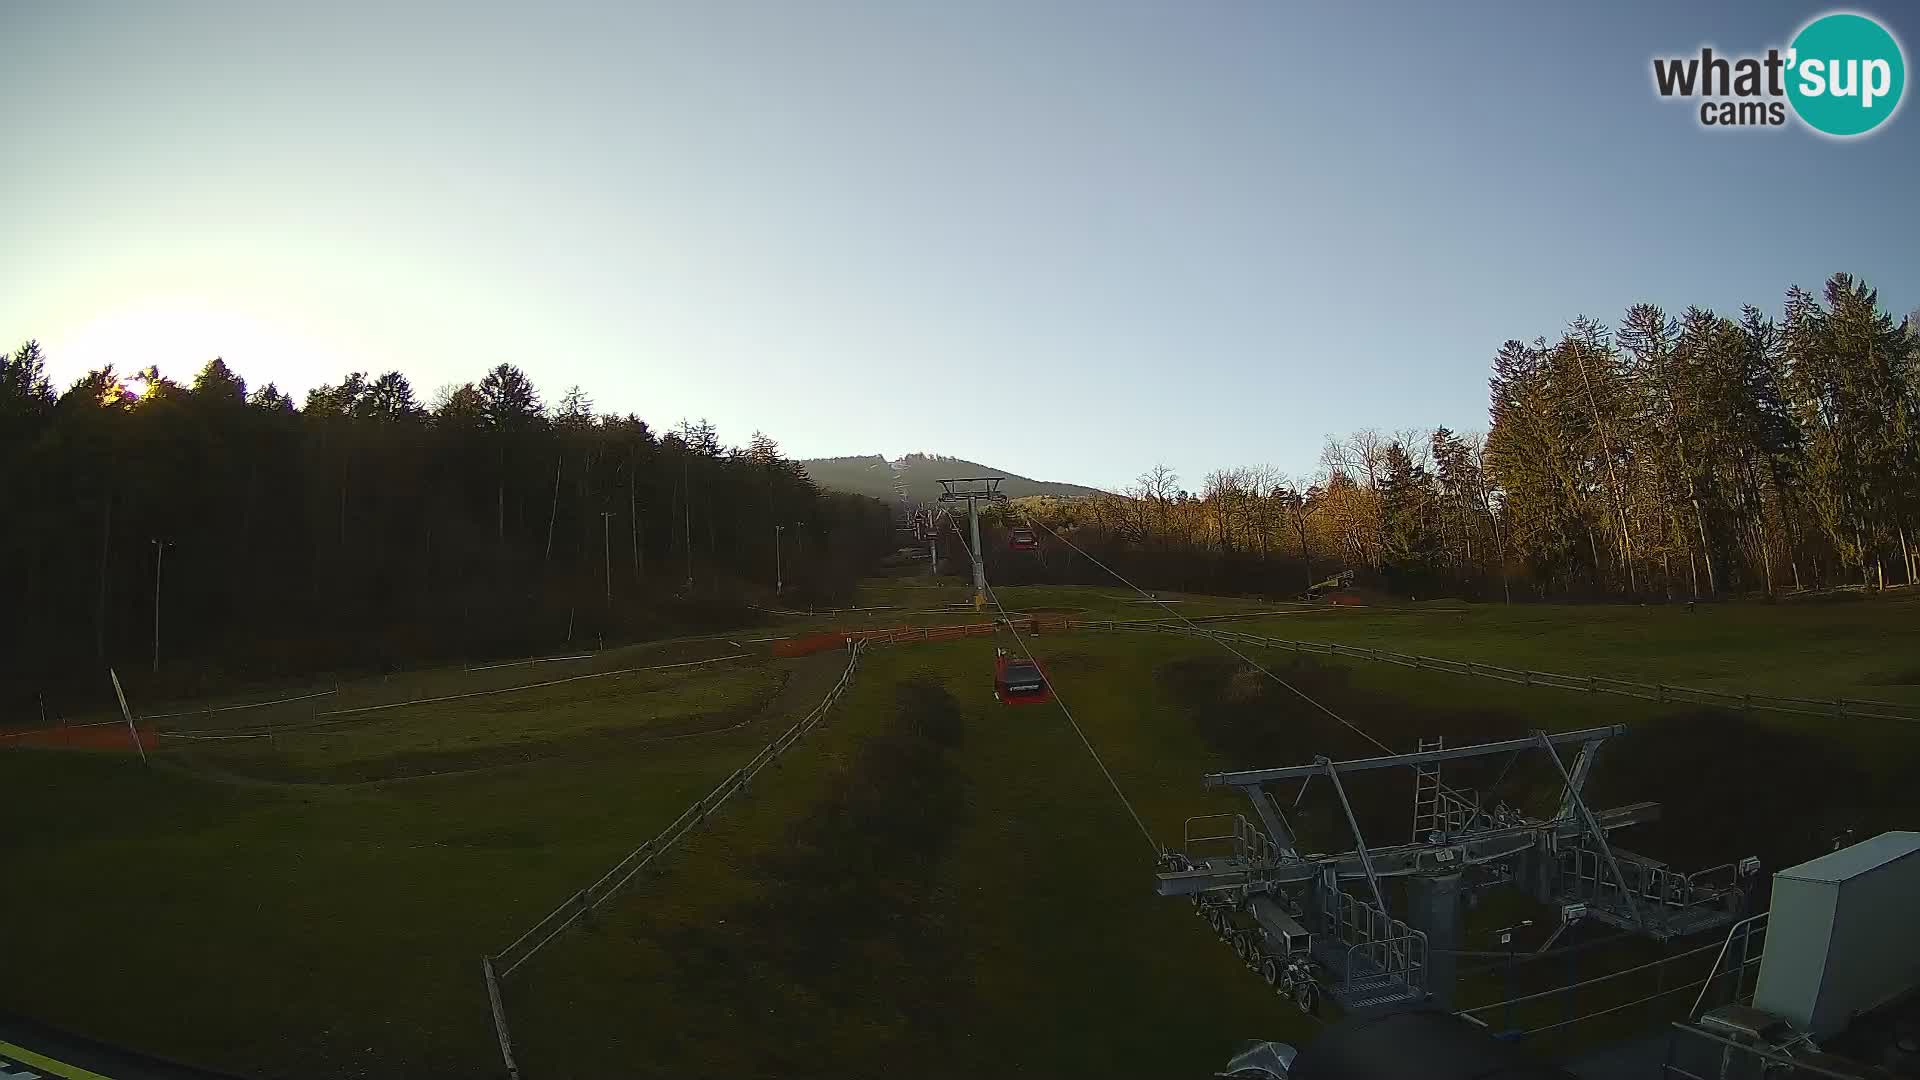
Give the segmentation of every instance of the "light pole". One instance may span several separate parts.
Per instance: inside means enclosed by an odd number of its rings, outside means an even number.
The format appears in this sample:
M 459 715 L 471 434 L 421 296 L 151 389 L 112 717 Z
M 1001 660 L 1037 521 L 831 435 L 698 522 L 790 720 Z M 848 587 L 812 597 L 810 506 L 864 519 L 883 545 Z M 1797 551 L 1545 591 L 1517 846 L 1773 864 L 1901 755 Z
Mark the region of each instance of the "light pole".
M 603 561 L 605 570 L 606 592 L 606 600 L 610 609 L 612 601 L 610 563 L 610 520 L 614 513 L 610 511 L 603 511 L 601 515 L 603 519 Z
M 1532 920 L 1528 919 L 1496 931 L 1500 945 L 1505 946 L 1506 958 L 1504 977 L 1504 989 L 1503 1030 L 1512 1031 L 1512 997 L 1513 936 L 1512 931 L 1532 925 Z
M 164 542 L 157 537 L 152 540 L 156 554 L 154 594 L 154 618 L 152 671 L 157 675 L 159 667 L 161 612 L 161 571 L 164 549 L 173 545 L 169 542 Z
M 776 560 L 776 597 L 781 596 L 783 589 L 783 581 L 781 569 L 781 536 L 786 526 L 782 524 L 775 524 L 774 529 L 775 534 Z

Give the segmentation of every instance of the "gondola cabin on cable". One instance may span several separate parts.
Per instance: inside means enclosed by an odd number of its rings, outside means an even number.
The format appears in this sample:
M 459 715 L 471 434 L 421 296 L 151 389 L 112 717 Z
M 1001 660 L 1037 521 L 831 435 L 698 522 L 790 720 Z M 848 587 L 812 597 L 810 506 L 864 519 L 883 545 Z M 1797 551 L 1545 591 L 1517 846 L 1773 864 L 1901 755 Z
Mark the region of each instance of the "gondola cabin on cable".
M 1030 551 L 1037 550 L 1039 546 L 1036 537 L 1032 528 L 1024 526 L 1014 526 L 1009 531 L 1009 549 L 1016 551 Z
M 994 695 L 999 702 L 1010 705 L 1018 704 L 1043 703 L 1051 700 L 1050 689 L 1043 673 L 1035 661 L 1012 655 L 1002 649 L 995 649 Z

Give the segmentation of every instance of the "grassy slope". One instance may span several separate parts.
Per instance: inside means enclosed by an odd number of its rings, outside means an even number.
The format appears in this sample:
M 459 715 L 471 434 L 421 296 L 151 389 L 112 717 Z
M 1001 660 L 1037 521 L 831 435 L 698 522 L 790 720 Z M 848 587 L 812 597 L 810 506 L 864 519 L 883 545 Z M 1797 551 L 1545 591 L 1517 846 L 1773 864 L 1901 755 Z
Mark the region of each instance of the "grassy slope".
M 0 814 L 38 828 L 9 827 L 4 859 L 10 881 L 55 884 L 0 890 L 0 924 L 36 932 L 10 937 L 3 1006 L 127 1045 L 271 1076 L 470 1076 L 489 1068 L 490 1038 L 477 972 L 480 954 L 500 946 L 674 815 L 763 745 L 780 717 L 771 716 L 735 733 L 556 756 L 525 765 L 386 783 L 290 786 L 212 782 L 160 760 L 150 771 L 122 758 L 51 752 L 0 753 Z M 797 661 L 790 705 L 816 701 L 839 658 Z M 744 686 L 762 677 L 750 667 L 732 675 Z M 608 707 L 631 704 L 609 685 Z
M 617 675 L 495 695 L 360 714 L 334 726 L 296 729 L 268 740 L 209 740 L 194 747 L 194 759 L 228 771 L 284 780 L 334 782 L 400 778 L 486 767 L 615 748 L 723 728 L 745 721 L 782 685 L 781 675 L 770 668 L 733 662 L 709 667 Z
M 1417 604 L 1401 609 L 1348 609 L 1256 621 L 1242 630 L 1276 636 L 1367 645 L 1447 658 L 1482 660 L 1507 666 L 1793 696 L 1842 695 L 1865 699 L 1920 703 L 1920 599 L 1844 603 L 1708 605 L 1690 613 L 1682 606 L 1592 606 Z
M 923 920 L 958 935 L 967 953 L 951 975 L 975 990 L 966 1010 L 972 1038 L 936 1055 L 934 1074 L 1088 1075 L 1179 1072 L 1223 1057 L 1236 1039 L 1306 1035 L 1302 1019 L 1266 995 L 1176 903 L 1152 897 L 1146 846 L 1057 709 L 1000 709 L 986 694 L 987 641 L 875 652 L 843 723 L 868 732 L 881 721 L 886 683 L 913 674 L 942 676 L 964 706 L 970 734 L 959 756 L 969 783 L 967 813 L 936 890 L 924 896 Z M 710 847 L 620 906 L 603 934 L 573 938 L 515 993 L 532 1061 L 561 1075 L 705 1075 L 754 1065 L 754 1018 L 702 1026 L 726 1002 L 677 983 L 661 946 L 673 926 L 712 922 L 719 907 L 705 898 L 751 896 L 760 886 L 750 854 L 779 843 L 785 823 L 810 812 L 832 783 L 816 774 L 776 791 L 714 838 Z M 1895 610 L 1764 609 L 1746 630 L 1727 625 L 1744 611 L 1718 608 L 1722 629 L 1685 648 L 1700 623 L 1586 608 L 1477 613 L 1465 620 L 1441 613 L 1330 613 L 1301 633 L 1298 617 L 1272 619 L 1273 633 L 1364 641 L 1455 656 L 1485 656 L 1530 641 L 1519 662 L 1576 671 L 1590 654 L 1655 680 L 1735 679 L 1761 657 L 1781 685 L 1845 687 L 1848 670 L 1876 671 L 1899 661 L 1885 646 L 1906 630 Z M 1468 738 L 1623 721 L 1657 733 L 1705 730 L 1709 744 L 1627 742 L 1608 755 L 1599 786 L 1613 798 L 1667 797 L 1729 781 L 1660 772 L 1659 762 L 1675 756 L 1696 776 L 1718 766 L 1737 779 L 1742 759 L 1810 727 L 1791 718 L 1762 717 L 1756 729 L 1718 730 L 1687 711 L 1624 699 L 1521 687 L 1375 664 L 1288 667 L 1295 659 L 1283 652 L 1261 658 L 1394 747 L 1423 734 Z M 1172 658 L 1215 656 L 1207 647 L 1173 638 L 1073 634 L 1033 642 L 1086 732 L 1157 837 L 1176 836 L 1186 815 L 1239 807 L 1199 791 L 1200 773 L 1241 760 L 1202 738 L 1163 674 Z M 1283 691 L 1267 687 L 1261 698 L 1286 761 L 1366 753 L 1365 744 Z M 1840 765 L 1814 763 L 1813 776 L 1830 777 L 1865 762 L 1883 780 L 1913 762 L 1916 746 L 1906 731 L 1853 731 Z M 1743 792 L 1701 847 L 1717 860 L 1746 853 L 1725 848 L 1743 821 L 1761 832 L 1784 831 L 1786 806 L 1761 787 Z M 1070 590 L 1002 590 L 1009 607 L 1082 606 L 1092 615 L 1133 615 L 1118 598 Z M 898 1025 L 884 978 L 877 975 L 866 997 L 841 1015 L 851 1038 Z M 625 1035 L 593 1032 L 589 1002 L 620 1002 L 652 1023 Z M 1489 904 L 1469 920 L 1474 933 L 1534 912 L 1524 904 Z M 1405 792 L 1356 792 L 1398 825 Z M 1462 987 L 1470 1001 L 1498 996 L 1498 973 L 1479 973 Z M 1590 954 L 1588 970 L 1656 954 L 1631 947 Z M 1521 768 L 1502 788 L 1514 799 L 1550 780 Z M 1885 812 L 1913 801 L 1884 787 L 1859 801 Z M 1545 1023 L 1563 1014 L 1558 1002 L 1521 1010 L 1522 1022 Z M 1522 989 L 1565 977 L 1558 969 L 1521 971 Z M 649 1032 L 690 1030 L 705 1038 L 666 1043 Z M 1835 667 L 1837 653 L 1856 656 L 1855 670 Z M 1339 831 L 1308 813 L 1308 827 Z M 1580 1010 L 1612 1003 L 1593 994 Z M 1622 993 L 1651 990 L 1623 980 Z
M 278 1076 L 475 1075 L 493 1067 L 476 957 L 499 946 L 763 744 L 771 719 L 734 735 L 559 754 L 525 765 L 391 783 L 321 786 L 233 785 L 103 757 L 31 752 L 0 753 L 0 815 L 39 826 L 8 829 L 3 856 L 10 880 L 55 884 L 0 893 L 0 921 L 35 932 L 10 936 L 1 1005 L 134 1046 Z M 944 680 L 962 708 L 967 738 L 949 757 L 965 783 L 965 809 L 918 904 L 960 949 L 952 975 L 971 987 L 950 1071 L 1063 1075 L 1182 1070 L 1221 1059 L 1234 1039 L 1302 1035 L 1300 1018 L 1261 990 L 1177 903 L 1153 897 L 1146 846 L 1056 708 L 1000 709 L 987 695 L 988 640 L 876 651 L 845 711 L 658 876 L 618 903 L 599 929 L 571 934 L 508 986 L 517 1032 L 538 1075 L 704 1074 L 720 1038 L 752 1060 L 754 1024 L 724 1026 L 725 972 L 698 988 L 670 979 L 658 936 L 673 925 L 702 925 L 761 889 L 757 859 L 831 794 L 860 734 L 883 729 L 898 681 L 916 674 Z M 1265 632 L 1522 665 L 1720 686 L 1914 700 L 1913 687 L 1878 683 L 1914 656 L 1912 604 L 1860 604 L 1813 608 L 1565 609 L 1417 605 L 1412 612 L 1348 611 L 1264 619 Z M 1155 672 L 1171 657 L 1212 655 L 1207 646 L 1171 637 L 1085 634 L 1036 641 L 1066 700 L 1158 838 L 1176 834 L 1185 815 L 1238 807 L 1202 794 L 1196 779 L 1211 767 L 1248 764 L 1196 735 L 1193 720 Z M 1313 685 L 1396 747 L 1438 724 L 1462 733 L 1507 724 L 1559 728 L 1624 719 L 1661 732 L 1694 730 L 1648 704 L 1355 663 L 1347 687 Z M 478 673 L 428 673 L 344 690 L 340 707 L 443 687 L 496 686 L 641 662 L 607 654 L 591 661 Z M 867 596 L 903 610 L 791 620 L 793 627 L 968 621 L 940 608 L 965 591 L 904 581 L 876 584 Z M 1884 781 L 1911 765 L 1913 732 L 1825 730 L 1873 780 L 1866 803 L 1888 803 Z M 1009 608 L 1080 608 L 1093 617 L 1141 618 L 1161 613 L 1114 590 L 1003 589 Z M 1300 704 L 1273 699 L 1289 760 L 1361 748 Z M 864 1030 L 891 1030 L 913 1019 L 857 1002 L 833 1037 L 858 1047 Z M 824 656 L 784 695 L 801 707 L 817 697 L 838 658 Z M 575 737 L 580 717 L 522 712 L 530 731 Z M 1735 773 L 1740 758 L 1688 757 L 1680 745 L 1676 769 Z M 1223 599 L 1183 606 L 1191 615 L 1261 607 Z M 1766 718 L 1763 732 L 1823 731 L 1821 723 Z M 707 1033 L 673 1046 L 671 1030 Z M 199 751 L 209 767 L 226 751 Z
M 989 695 L 990 642 L 976 641 L 874 652 L 830 739 L 808 751 L 829 768 L 784 771 L 663 875 L 623 898 L 597 931 L 575 934 L 539 959 L 509 996 L 528 1069 L 555 1076 L 717 1075 L 726 1067 L 764 1067 L 750 1017 L 732 1030 L 712 1018 L 728 1009 L 724 981 L 703 995 L 678 984 L 662 947 L 682 925 L 706 923 L 761 886 L 753 854 L 779 842 L 789 823 L 825 799 L 856 738 L 882 730 L 896 683 L 911 676 L 941 680 L 961 706 L 967 735 L 954 757 L 967 791 L 958 833 L 916 910 L 960 948 L 947 977 L 970 988 L 958 1038 L 933 1060 L 913 1063 L 927 1075 L 1102 1075 L 1182 1071 L 1252 1033 L 1297 1034 L 1303 1022 L 1243 972 L 1182 905 L 1153 896 L 1151 852 L 1057 709 L 998 707 Z M 1100 684 L 1097 678 L 1073 681 L 1073 697 L 1091 739 L 1108 749 L 1108 764 L 1161 836 L 1202 805 L 1196 778 L 1212 759 L 1166 721 L 1174 705 L 1131 684 Z M 930 1019 L 897 1016 L 890 982 L 878 971 L 864 994 L 841 1014 L 847 1046 L 802 1074 L 845 1075 L 862 1035 Z M 1144 641 L 1057 638 L 1043 646 L 1067 686 L 1068 671 L 1149 662 Z M 609 1010 L 647 1019 L 644 1025 L 606 1025 Z

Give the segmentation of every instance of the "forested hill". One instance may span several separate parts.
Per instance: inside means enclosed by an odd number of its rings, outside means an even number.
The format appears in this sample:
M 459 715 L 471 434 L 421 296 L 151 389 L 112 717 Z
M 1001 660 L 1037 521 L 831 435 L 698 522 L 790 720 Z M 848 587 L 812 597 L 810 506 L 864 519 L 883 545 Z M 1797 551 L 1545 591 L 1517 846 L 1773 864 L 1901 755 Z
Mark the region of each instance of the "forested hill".
M 1509 340 L 1493 351 L 1487 431 L 1365 429 L 1329 439 L 1317 468 L 1288 475 L 1266 465 L 1220 468 L 1187 482 L 1163 466 L 1147 472 L 1122 495 L 1025 508 L 1037 521 L 1077 531 L 1076 542 L 1142 585 L 1229 592 L 1298 590 L 1342 568 L 1365 571 L 1394 592 L 1417 597 L 1656 600 L 1920 586 L 1920 311 L 1900 319 L 1859 279 L 1836 273 L 1819 293 L 1790 287 L 1777 317 L 1750 304 L 1731 316 L 1693 305 L 1673 313 L 1649 303 L 1634 304 L 1612 325 L 1577 316 L 1557 339 Z M 1004 559 L 1018 576 L 1089 573 L 1084 565 L 1056 557 L 1047 561 Z
M 1001 469 L 963 459 L 915 453 L 893 462 L 879 455 L 807 459 L 798 463 L 820 487 L 882 499 L 891 503 L 901 491 L 913 502 L 933 502 L 943 490 L 936 481 L 942 478 L 997 476 L 1006 478 L 1001 489 L 1014 498 L 1037 495 L 1083 497 L 1101 494 L 1098 489 L 1069 483 L 1039 481 Z
M 740 623 L 773 589 L 778 525 L 788 602 L 838 601 L 892 544 L 889 509 L 865 497 L 824 493 L 766 437 L 728 449 L 704 421 L 659 435 L 638 417 L 600 414 L 579 387 L 547 406 L 525 372 L 506 364 L 422 404 L 403 375 L 354 373 L 295 402 L 270 384 L 253 390 L 218 358 L 184 386 L 151 369 L 129 375 L 98 369 L 56 394 L 37 343 L 0 356 L 0 591 L 0 720 L 28 715 L 45 692 L 50 716 L 106 691 L 109 664 L 146 699 L 262 679 L 579 647 Z

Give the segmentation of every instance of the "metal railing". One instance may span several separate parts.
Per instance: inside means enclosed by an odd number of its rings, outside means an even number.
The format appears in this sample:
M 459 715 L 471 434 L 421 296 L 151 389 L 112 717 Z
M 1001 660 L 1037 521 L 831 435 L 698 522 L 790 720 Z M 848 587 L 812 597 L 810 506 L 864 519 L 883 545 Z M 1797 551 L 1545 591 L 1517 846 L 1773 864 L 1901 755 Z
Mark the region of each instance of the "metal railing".
M 1733 974 L 1735 979 L 1730 1001 L 1739 1002 L 1744 996 L 1745 969 L 1752 963 L 1757 963 L 1761 957 L 1751 957 L 1754 934 L 1762 935 L 1760 946 L 1763 957 L 1769 912 L 1761 912 L 1738 921 L 1732 925 L 1716 956 L 1713 967 L 1688 1013 L 1689 1019 L 1698 1017 L 1712 988 L 1713 982 L 1726 974 Z M 1724 970 L 1726 958 L 1733 948 L 1737 936 L 1739 941 L 1739 960 L 1735 967 Z
M 1708 943 L 1631 967 L 1605 973 L 1595 977 L 1458 1011 L 1459 1015 L 1478 1021 L 1485 1015 L 1519 1005 L 1563 997 L 1567 1001 L 1569 1014 L 1558 1021 L 1542 1024 L 1516 1032 L 1523 1037 L 1547 1033 L 1656 1002 L 1683 991 L 1698 990 L 1687 1016 L 1695 1018 L 1715 986 L 1732 977 L 1732 993 L 1719 995 L 1729 1001 L 1745 1000 L 1748 974 L 1763 960 L 1765 912 L 1733 924 L 1725 941 Z M 1570 1015 L 1578 992 L 1651 970 L 1655 973 L 1651 993 L 1577 1015 Z M 1702 975 L 1669 985 L 1666 978 L 1671 965 L 1714 951 L 1712 966 Z M 1739 944 L 1731 966 L 1727 962 L 1737 940 Z M 1761 937 L 1759 954 L 1754 953 L 1754 938 Z
M 865 649 L 865 642 L 854 641 L 850 646 L 848 664 L 827 694 L 816 706 L 700 799 L 695 801 L 661 832 L 633 849 L 596 881 L 575 893 L 511 944 L 490 956 L 505 979 L 563 930 L 614 895 L 641 870 L 672 847 L 738 793 L 747 789 L 754 777 L 818 725 L 851 684 Z
M 1192 858 L 1198 851 L 1204 859 L 1207 851 L 1218 852 L 1224 847 L 1232 857 L 1254 865 L 1263 865 L 1271 862 L 1271 841 L 1242 814 L 1215 814 L 1189 817 L 1184 821 L 1182 853 Z M 1207 832 L 1196 836 L 1196 829 L 1209 830 L 1225 829 L 1224 832 Z M 1200 845 L 1210 845 L 1204 851 Z
M 1427 959 L 1427 938 L 1422 932 L 1413 931 L 1399 937 L 1356 943 L 1347 948 L 1341 995 L 1349 1000 L 1357 993 L 1356 981 L 1363 980 L 1383 981 L 1400 986 L 1406 996 L 1415 996 L 1424 990 Z M 1366 960 L 1365 967 L 1356 961 Z
M 1464 1015 L 1475 1015 L 1514 1005 L 1563 996 L 1583 988 L 1591 987 L 1646 970 L 1664 969 L 1666 965 L 1719 948 L 1718 943 L 1711 943 L 1631 967 L 1609 972 L 1581 981 L 1551 988 L 1546 990 L 1522 995 L 1458 1011 Z M 1701 985 L 1695 982 L 1686 986 Z
M 1683 908 L 1720 902 L 1737 883 L 1733 875 L 1737 868 L 1731 863 L 1688 874 L 1622 857 L 1617 861 L 1626 878 L 1627 892 L 1635 898 L 1669 907 Z M 1585 847 L 1571 847 L 1560 850 L 1563 880 L 1569 877 L 1580 885 L 1579 894 L 1606 904 L 1609 894 L 1620 895 L 1620 883 L 1613 880 L 1598 852 Z M 1730 875 L 1724 884 L 1713 882 L 1711 877 L 1724 872 Z
M 1888 1074 L 1867 1067 L 1846 1071 L 1830 1067 L 1828 1063 L 1808 1061 L 1765 1047 L 1724 1037 L 1695 1026 L 1675 1022 L 1671 1028 L 1703 1041 L 1710 1047 L 1716 1048 L 1709 1059 L 1695 1064 L 1711 1073 L 1711 1077 L 1687 1068 L 1673 1060 L 1677 1047 L 1669 1040 L 1667 1056 L 1661 1067 L 1661 1078 L 1677 1077 L 1687 1080 L 1722 1080 L 1734 1077 L 1773 1077 L 1783 1079 L 1795 1077 L 1818 1077 L 1830 1080 L 1860 1080 L 1863 1076 Z
M 1697 704 L 1746 711 L 1756 710 L 1841 719 L 1863 719 L 1920 723 L 1920 708 L 1906 704 L 1839 697 L 1823 699 L 1717 691 L 1660 683 L 1650 684 L 1596 675 L 1581 676 L 1507 667 L 1475 661 L 1462 661 L 1331 643 L 1279 638 L 1159 621 L 1073 621 L 1075 629 L 1177 634 L 1262 648 L 1287 649 L 1293 652 L 1390 663 L 1405 667 L 1493 679 L 1519 685 L 1548 687 L 1581 692 L 1611 694 L 1664 703 Z
M 505 948 L 483 957 L 483 969 L 503 1060 L 510 1077 L 518 1077 L 498 985 L 578 920 L 617 894 L 634 876 L 670 850 L 735 795 L 748 790 L 753 778 L 824 721 L 825 717 L 851 686 L 867 646 L 864 641 L 848 640 L 849 661 L 835 683 L 819 703 L 704 796 L 694 802 L 660 833 L 638 845 L 593 883 L 573 894 Z
M 1356 973 L 1355 959 L 1363 956 L 1374 970 L 1361 970 L 1362 976 L 1384 976 L 1401 981 L 1410 992 L 1425 989 L 1427 962 L 1427 939 L 1425 934 L 1352 894 L 1335 889 L 1330 931 L 1346 946 L 1344 970 L 1339 973 L 1349 991 Z

